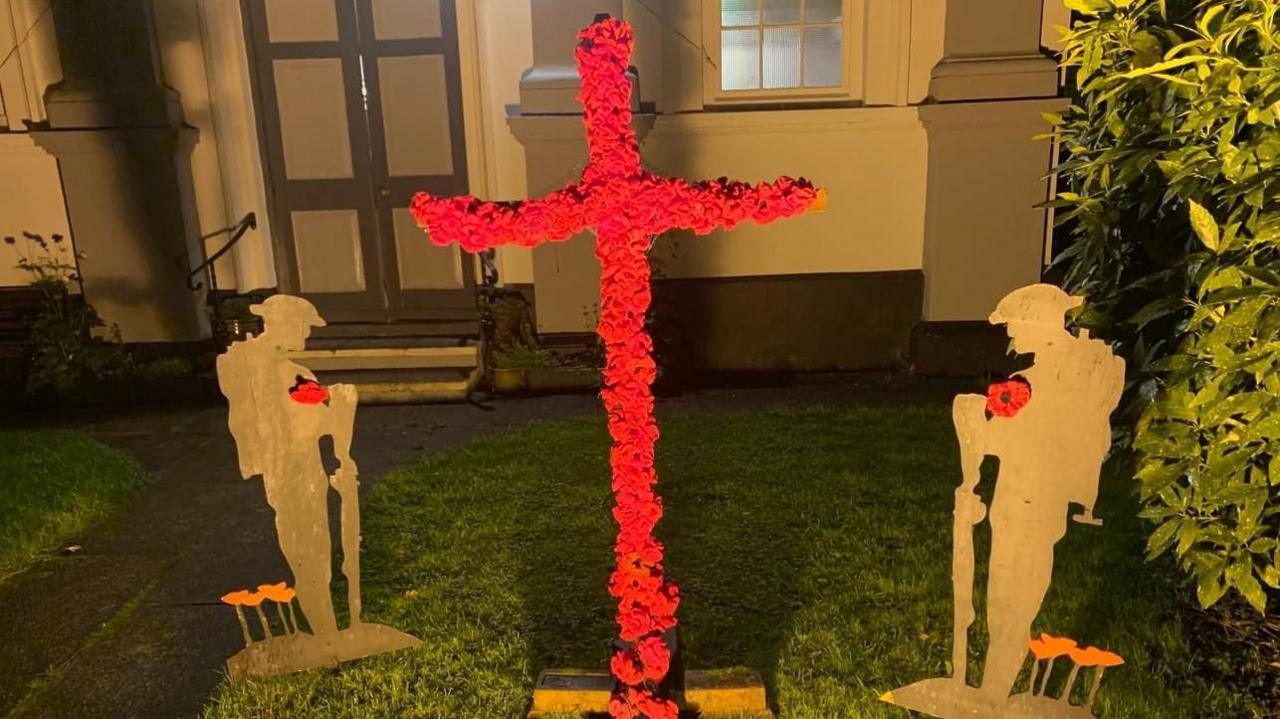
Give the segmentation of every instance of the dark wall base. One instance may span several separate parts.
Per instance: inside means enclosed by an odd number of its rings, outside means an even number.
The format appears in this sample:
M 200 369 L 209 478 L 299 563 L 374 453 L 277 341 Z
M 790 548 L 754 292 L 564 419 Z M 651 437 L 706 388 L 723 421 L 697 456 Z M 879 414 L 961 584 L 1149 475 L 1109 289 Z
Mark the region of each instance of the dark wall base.
M 653 334 L 659 358 L 700 370 L 725 371 L 817 371 L 897 368 L 906 366 L 912 329 L 922 316 L 923 273 L 914 271 L 694 279 L 655 279 L 654 284 Z
M 1008 339 L 1003 329 L 982 321 L 960 322 L 928 322 L 922 320 L 923 274 L 919 271 L 681 279 L 654 278 L 650 325 L 661 375 L 679 383 L 697 374 L 749 373 L 761 378 L 803 372 L 909 369 L 918 376 L 963 378 L 1007 375 L 1027 364 L 1007 353 Z M 592 333 L 540 334 L 545 345 L 557 348 L 584 348 L 595 342 Z
M 1003 327 L 994 326 L 984 321 L 954 321 L 950 322 L 920 322 L 912 333 L 911 344 L 912 367 L 916 375 L 934 377 L 957 377 L 1006 376 L 1026 364 L 1007 352 L 1009 340 Z

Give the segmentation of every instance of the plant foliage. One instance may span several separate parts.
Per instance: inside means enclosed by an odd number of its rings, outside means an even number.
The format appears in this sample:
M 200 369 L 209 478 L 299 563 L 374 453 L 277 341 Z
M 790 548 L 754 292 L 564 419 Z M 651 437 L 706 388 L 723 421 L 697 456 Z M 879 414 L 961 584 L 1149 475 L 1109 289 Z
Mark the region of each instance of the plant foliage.
M 1200 604 L 1210 607 L 1233 589 L 1263 613 L 1270 588 L 1280 588 L 1280 257 L 1280 59 L 1279 0 L 1067 0 L 1079 19 L 1065 37 L 1064 63 L 1074 75 L 1077 102 L 1061 116 L 1049 116 L 1066 154 L 1060 169 L 1067 188 L 1053 204 L 1066 209 L 1059 221 L 1072 223 L 1073 241 L 1060 257 L 1068 288 L 1089 300 L 1077 321 L 1115 342 L 1131 363 L 1129 399 L 1144 516 L 1155 524 L 1147 547 L 1151 559 L 1172 550 L 1182 568 L 1195 577 Z
M 30 276 L 30 286 L 39 293 L 39 307 L 30 325 L 30 349 L 26 374 L 26 389 L 30 394 L 51 388 L 58 396 L 66 396 L 79 387 L 125 374 L 133 369 L 131 359 L 122 346 L 118 328 L 106 325 L 94 308 L 72 289 L 80 280 L 76 263 L 84 256 L 69 250 L 69 240 L 55 233 L 48 240 L 39 234 L 23 233 L 24 250 L 15 237 L 5 237 L 3 241 L 18 252 L 17 268 Z

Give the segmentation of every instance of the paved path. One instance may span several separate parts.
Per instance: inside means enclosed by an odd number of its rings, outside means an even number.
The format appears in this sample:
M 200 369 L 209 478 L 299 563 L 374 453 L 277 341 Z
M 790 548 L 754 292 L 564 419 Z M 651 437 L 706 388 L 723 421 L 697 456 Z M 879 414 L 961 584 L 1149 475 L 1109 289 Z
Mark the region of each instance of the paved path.
M 116 516 L 70 542 L 84 547 L 77 555 L 51 557 L 0 586 L 0 716 L 48 719 L 194 717 L 222 677 L 223 662 L 242 646 L 235 617 L 215 600 L 228 590 L 290 575 L 275 546 L 271 512 L 262 499 L 260 482 L 238 481 L 237 463 L 223 407 L 158 409 L 81 415 L 67 422 L 133 454 L 157 478 Z M 502 400 L 481 407 L 466 405 L 366 407 L 359 410 L 353 454 L 361 469 L 362 491 L 389 470 L 418 455 L 530 423 L 601 411 L 595 395 L 578 395 Z M 906 382 L 878 376 L 853 376 L 778 388 L 710 390 L 661 401 L 660 408 L 726 410 L 788 405 L 944 401 L 958 389 L 974 386 L 952 382 Z

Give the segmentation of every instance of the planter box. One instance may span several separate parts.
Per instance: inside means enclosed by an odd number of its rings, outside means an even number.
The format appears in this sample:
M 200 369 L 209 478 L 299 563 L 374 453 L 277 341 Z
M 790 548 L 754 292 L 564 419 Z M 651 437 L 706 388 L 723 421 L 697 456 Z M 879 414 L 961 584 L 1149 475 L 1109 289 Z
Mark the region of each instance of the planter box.
M 527 388 L 530 392 L 543 393 L 596 391 L 601 387 L 601 371 L 593 368 L 530 368 L 526 370 Z
M 500 394 L 514 394 L 524 391 L 527 386 L 527 371 L 523 369 L 505 368 L 497 368 L 493 369 L 492 383 L 494 392 Z

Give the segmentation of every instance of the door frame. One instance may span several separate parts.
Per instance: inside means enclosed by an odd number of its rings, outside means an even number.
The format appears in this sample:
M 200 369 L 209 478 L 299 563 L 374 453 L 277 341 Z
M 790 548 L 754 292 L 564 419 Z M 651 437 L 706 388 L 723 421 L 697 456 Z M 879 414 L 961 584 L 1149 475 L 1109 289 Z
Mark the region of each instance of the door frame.
M 282 246 L 290 240 L 288 234 L 276 230 L 275 189 L 266 153 L 267 139 L 261 113 L 262 101 L 252 33 L 250 0 L 199 0 L 205 19 L 205 53 L 215 61 L 227 61 L 241 70 L 227 77 L 240 90 L 215 99 L 217 114 L 233 122 L 236 131 L 221 146 L 241 145 L 250 157 L 252 166 L 240 168 L 223 167 L 224 185 L 228 179 L 253 177 L 260 214 L 266 215 L 257 234 L 262 236 L 258 246 L 243 243 L 235 249 L 238 270 L 243 265 L 271 264 L 257 270 L 263 276 L 274 276 L 278 290 L 283 293 L 298 293 L 290 249 Z M 470 194 L 486 198 L 494 182 L 486 158 L 485 97 L 478 5 L 482 0 L 455 0 L 466 168 Z M 473 256 L 464 253 L 464 272 L 473 272 L 479 278 L 480 266 Z M 260 250 L 270 247 L 270 256 Z M 333 321 L 343 321 L 342 317 L 334 316 Z

